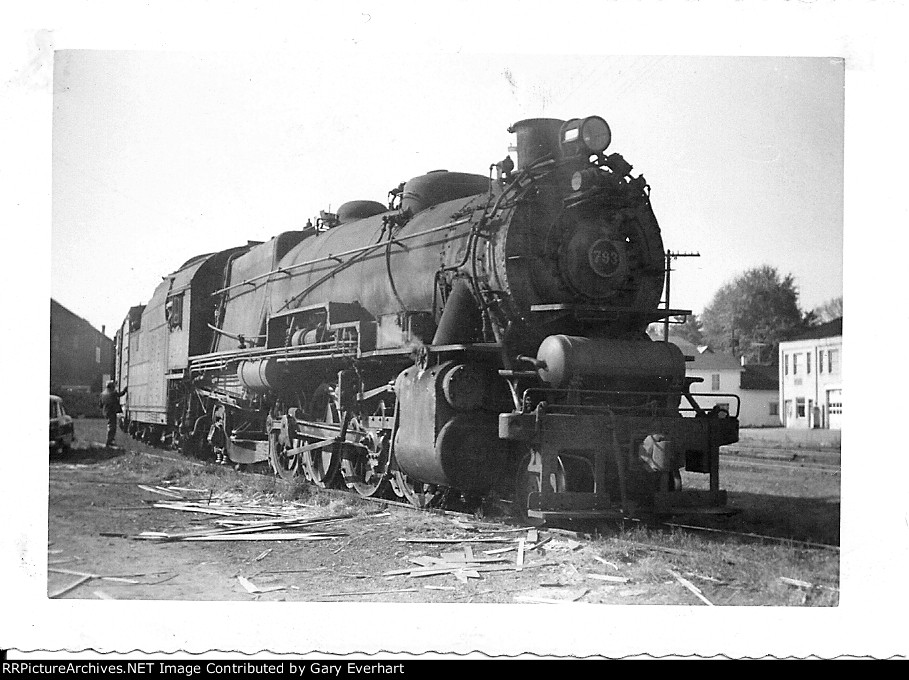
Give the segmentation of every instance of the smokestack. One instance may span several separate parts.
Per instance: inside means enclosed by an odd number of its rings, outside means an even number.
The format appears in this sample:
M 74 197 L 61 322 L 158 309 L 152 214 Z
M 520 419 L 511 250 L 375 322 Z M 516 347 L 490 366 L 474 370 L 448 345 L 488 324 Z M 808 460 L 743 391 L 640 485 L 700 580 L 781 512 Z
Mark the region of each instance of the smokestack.
M 105 333 L 106 327 L 103 323 L 102 325 L 102 330 L 101 328 L 102 335 L 105 335 L 106 337 L 106 331 Z
M 556 160 L 559 156 L 559 132 L 565 121 L 559 119 L 538 118 L 534 119 L 527 119 L 517 122 L 508 128 L 509 132 L 516 134 L 517 160 L 516 170 L 520 171 L 536 161 L 551 154 Z

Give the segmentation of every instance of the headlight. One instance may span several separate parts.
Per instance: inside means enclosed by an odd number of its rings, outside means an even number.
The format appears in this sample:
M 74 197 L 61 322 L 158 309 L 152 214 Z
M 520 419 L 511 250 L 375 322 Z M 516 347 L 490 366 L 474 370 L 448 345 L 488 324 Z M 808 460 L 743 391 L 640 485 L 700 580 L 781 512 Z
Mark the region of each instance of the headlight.
M 611 141 L 611 131 L 605 120 L 597 115 L 581 119 L 573 119 L 562 125 L 560 132 L 560 145 L 562 149 L 563 156 L 568 157 L 574 156 L 584 153 L 589 154 L 600 153 L 608 147 Z
M 593 153 L 599 153 L 605 150 L 609 145 L 611 141 L 611 132 L 609 127 L 605 120 L 597 116 L 585 118 L 581 126 L 581 138 L 585 146 Z

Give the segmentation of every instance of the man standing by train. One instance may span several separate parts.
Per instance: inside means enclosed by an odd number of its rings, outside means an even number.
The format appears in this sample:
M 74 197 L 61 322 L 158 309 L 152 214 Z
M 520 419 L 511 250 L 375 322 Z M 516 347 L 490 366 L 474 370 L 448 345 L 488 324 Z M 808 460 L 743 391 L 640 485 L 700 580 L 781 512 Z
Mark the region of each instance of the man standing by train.
M 120 401 L 120 397 L 128 391 L 125 389 L 119 392 L 116 389 L 114 381 L 109 381 L 101 395 L 99 401 L 99 405 L 102 410 L 107 421 L 107 437 L 106 446 L 110 447 L 114 445 L 116 433 L 118 414 L 122 412 Z

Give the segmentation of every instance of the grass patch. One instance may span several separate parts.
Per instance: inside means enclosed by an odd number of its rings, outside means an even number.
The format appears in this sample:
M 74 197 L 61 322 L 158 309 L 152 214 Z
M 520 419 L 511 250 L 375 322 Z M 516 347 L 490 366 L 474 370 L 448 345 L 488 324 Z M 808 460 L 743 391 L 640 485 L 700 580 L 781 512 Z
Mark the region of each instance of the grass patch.
M 593 554 L 618 566 L 619 572 L 636 583 L 643 583 L 658 589 L 651 602 L 659 603 L 680 586 L 669 573 L 670 568 L 692 582 L 716 605 L 836 606 L 838 602 L 839 570 L 839 552 L 830 550 L 809 548 L 790 543 L 763 542 L 748 538 L 696 533 L 678 529 L 642 525 L 617 527 L 613 534 L 597 537 L 589 544 Z M 780 577 L 811 583 L 814 588 L 801 588 L 786 584 Z

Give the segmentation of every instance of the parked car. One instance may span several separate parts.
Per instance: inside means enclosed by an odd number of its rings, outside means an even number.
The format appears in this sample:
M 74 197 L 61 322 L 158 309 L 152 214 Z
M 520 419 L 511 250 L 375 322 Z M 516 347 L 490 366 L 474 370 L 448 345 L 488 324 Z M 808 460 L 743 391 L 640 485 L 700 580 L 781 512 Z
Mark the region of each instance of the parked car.
M 59 396 L 50 395 L 49 445 L 51 450 L 63 453 L 68 452 L 74 440 L 74 426 L 72 417 L 66 414 L 62 400 Z

